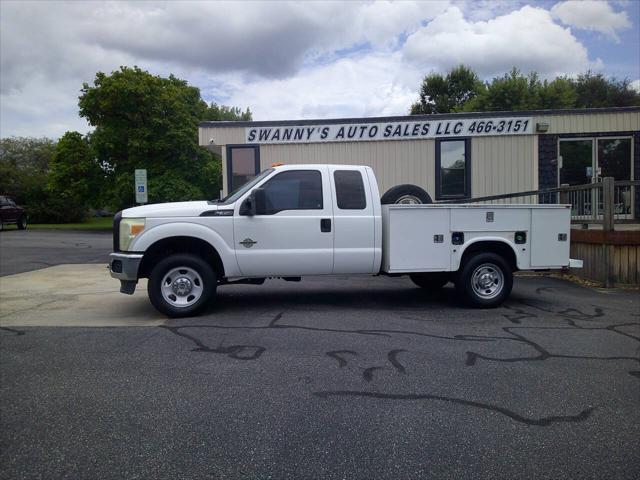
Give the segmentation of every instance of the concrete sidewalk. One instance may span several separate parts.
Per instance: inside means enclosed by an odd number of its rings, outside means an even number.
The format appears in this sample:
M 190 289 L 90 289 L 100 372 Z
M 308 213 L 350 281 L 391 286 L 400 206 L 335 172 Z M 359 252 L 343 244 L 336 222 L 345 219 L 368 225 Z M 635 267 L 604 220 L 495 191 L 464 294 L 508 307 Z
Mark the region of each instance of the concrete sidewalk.
M 135 326 L 156 326 L 162 324 L 167 320 L 155 311 L 148 300 L 146 290 L 146 280 L 140 281 L 135 295 L 131 298 L 119 293 L 119 282 L 111 278 L 104 264 L 77 264 L 73 265 L 59 265 L 39 270 L 0 277 L 0 327 L 23 326 L 87 326 L 92 327 Z

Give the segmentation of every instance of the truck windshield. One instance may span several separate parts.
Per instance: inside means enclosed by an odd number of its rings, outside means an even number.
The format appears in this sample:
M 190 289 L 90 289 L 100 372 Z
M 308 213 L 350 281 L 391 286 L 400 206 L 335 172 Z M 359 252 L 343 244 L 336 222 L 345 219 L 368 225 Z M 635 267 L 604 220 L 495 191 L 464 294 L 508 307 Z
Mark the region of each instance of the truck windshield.
M 265 170 L 259 174 L 251 180 L 240 187 L 219 201 L 218 204 L 227 204 L 234 203 L 239 198 L 252 188 L 264 178 L 270 174 L 274 169 L 270 167 L 270 169 Z

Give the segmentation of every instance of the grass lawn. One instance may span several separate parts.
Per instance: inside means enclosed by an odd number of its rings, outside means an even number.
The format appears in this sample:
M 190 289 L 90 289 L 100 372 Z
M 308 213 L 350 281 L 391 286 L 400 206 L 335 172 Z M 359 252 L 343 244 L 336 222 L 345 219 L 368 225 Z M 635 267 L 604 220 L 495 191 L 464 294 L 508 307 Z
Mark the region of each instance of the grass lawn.
M 27 228 L 31 229 L 66 230 L 104 231 L 109 231 L 112 229 L 113 219 L 112 217 L 92 217 L 87 222 L 79 223 L 53 224 L 29 224 Z M 17 228 L 14 226 L 5 225 L 5 228 Z

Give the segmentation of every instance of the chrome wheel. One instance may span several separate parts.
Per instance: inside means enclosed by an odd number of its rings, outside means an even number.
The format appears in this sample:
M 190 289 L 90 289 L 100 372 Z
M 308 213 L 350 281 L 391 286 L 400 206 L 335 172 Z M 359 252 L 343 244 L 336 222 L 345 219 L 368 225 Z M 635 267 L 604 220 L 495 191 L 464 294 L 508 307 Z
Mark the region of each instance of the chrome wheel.
M 417 197 L 413 195 L 408 194 L 402 196 L 397 199 L 395 203 L 398 204 L 406 204 L 411 205 L 422 204 L 422 201 Z
M 204 290 L 204 285 L 200 274 L 192 268 L 183 266 L 171 269 L 163 278 L 161 286 L 161 290 L 164 300 L 174 307 L 188 307 L 196 303 L 202 295 Z
M 504 287 L 505 283 L 504 275 L 501 269 L 495 265 L 490 263 L 484 263 L 475 268 L 471 277 L 471 285 L 475 294 L 484 299 L 490 299 L 494 298 L 500 294 Z

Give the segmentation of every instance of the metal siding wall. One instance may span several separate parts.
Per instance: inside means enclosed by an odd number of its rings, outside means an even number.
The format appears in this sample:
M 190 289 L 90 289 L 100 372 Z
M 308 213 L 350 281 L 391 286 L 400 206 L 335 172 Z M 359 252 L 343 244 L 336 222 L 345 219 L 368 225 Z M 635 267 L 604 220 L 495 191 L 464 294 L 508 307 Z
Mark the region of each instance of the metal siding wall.
M 409 183 L 420 185 L 431 195 L 435 194 L 434 170 L 435 144 L 433 140 L 408 140 L 404 141 L 389 141 L 313 144 L 260 145 L 261 168 L 267 168 L 274 162 L 309 164 L 319 163 L 367 165 L 372 167 L 378 179 L 381 193 L 398 184 Z
M 613 113 L 598 113 L 566 115 L 560 115 L 538 116 L 533 118 L 534 128 L 536 123 L 542 122 L 550 124 L 548 134 L 581 133 L 596 132 L 635 131 L 640 130 L 640 112 L 617 112 Z
M 223 146 L 231 144 L 245 144 L 245 127 L 239 127 L 231 128 L 227 127 L 223 128 L 219 127 L 199 127 L 199 144 L 203 146 L 209 145 L 209 141 L 213 138 L 216 145 Z
M 534 156 L 535 136 L 529 135 L 525 136 L 485 137 L 476 137 L 471 140 L 471 156 L 472 196 L 475 197 L 515 192 L 527 190 L 534 190 L 537 186 L 537 171 L 535 171 L 535 160 Z

